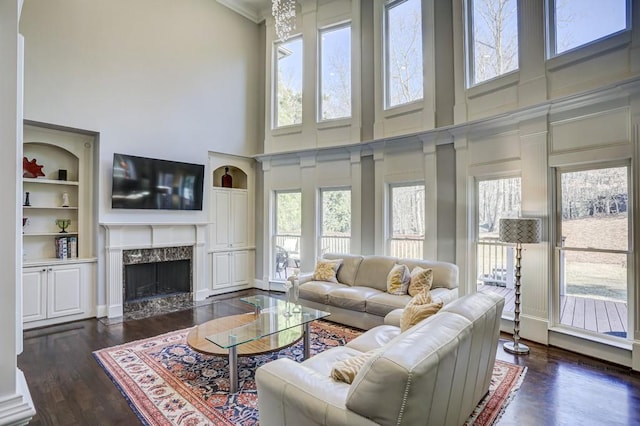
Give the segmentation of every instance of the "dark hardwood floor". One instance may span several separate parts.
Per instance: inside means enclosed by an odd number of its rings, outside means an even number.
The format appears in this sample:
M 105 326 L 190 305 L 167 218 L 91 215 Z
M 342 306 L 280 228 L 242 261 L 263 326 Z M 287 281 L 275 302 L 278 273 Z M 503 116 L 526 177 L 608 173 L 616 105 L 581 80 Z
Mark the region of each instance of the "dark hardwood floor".
M 94 359 L 91 351 L 195 325 L 222 316 L 251 311 L 250 307 L 233 299 L 248 293 L 261 293 L 254 290 L 217 297 L 214 303 L 189 310 L 125 323 L 107 325 L 93 319 L 24 332 L 24 351 L 18 358 L 18 365 L 25 375 L 38 413 L 31 424 L 38 425 L 137 425 L 139 421 L 124 399 Z M 531 355 L 516 357 L 502 351 L 502 342 L 511 338 L 503 334 L 498 350 L 499 359 L 526 366 L 529 370 L 523 383 L 498 425 L 640 425 L 640 374 L 577 354 L 528 342 L 531 348 Z

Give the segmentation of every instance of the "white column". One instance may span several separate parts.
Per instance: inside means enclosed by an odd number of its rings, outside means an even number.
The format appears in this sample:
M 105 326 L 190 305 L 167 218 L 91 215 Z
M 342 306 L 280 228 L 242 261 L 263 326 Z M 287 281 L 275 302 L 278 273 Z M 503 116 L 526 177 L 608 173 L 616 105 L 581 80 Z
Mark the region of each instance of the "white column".
M 456 263 L 459 268 L 459 292 L 460 296 L 475 291 L 475 280 L 471 280 L 474 274 L 469 269 L 471 256 L 472 244 L 470 239 L 469 222 L 473 219 L 469 208 L 473 190 L 469 185 L 468 168 L 469 163 L 468 154 L 468 141 L 466 135 L 454 136 L 454 148 L 456 152 Z M 471 265 L 475 265 L 474 261 Z
M 374 221 L 375 225 L 374 254 L 378 255 L 382 255 L 386 254 L 385 246 L 385 242 L 388 226 L 388 215 L 385 203 L 387 190 L 384 178 L 384 143 L 381 143 L 374 147 L 373 160 L 374 160 L 375 198 L 375 217 Z
M 436 140 L 434 134 L 427 137 L 422 137 L 423 148 L 425 193 L 425 239 L 423 245 L 423 259 L 437 260 L 437 210 L 438 205 L 437 194 L 437 172 L 436 149 Z
M 301 261 L 300 266 L 302 271 L 314 271 L 316 258 L 319 254 L 317 251 L 318 226 L 317 221 L 317 193 L 315 173 L 316 173 L 316 159 L 314 154 L 300 156 L 300 163 L 301 172 L 302 210 L 302 227 L 301 250 L 300 249 Z
M 0 235 L 5 244 L 0 245 L 0 265 L 3 272 L 3 283 L 0 287 L 0 351 L 0 424 L 26 424 L 36 412 L 23 374 L 17 367 L 17 355 L 22 349 L 22 316 L 21 312 L 22 300 L 21 290 L 22 280 L 22 232 L 19 224 L 22 213 L 22 187 L 20 179 L 22 175 L 22 125 L 23 39 L 18 33 L 18 25 L 22 2 L 18 0 L 0 2 L 0 85 L 0 138 L 3 142 L 3 154 L 0 159 L 0 173 L 2 181 L 9 184 L 0 186 L 0 195 L 4 201 L 0 207 L 0 211 L 3 225 L 0 229 Z
M 545 27 L 544 0 L 519 0 L 518 5 L 518 16 L 520 77 L 518 91 L 519 107 L 539 104 L 547 99 L 547 87 L 545 61 Z
M 272 230 L 274 222 L 274 218 L 273 213 L 275 209 L 273 205 L 272 185 L 271 162 L 269 159 L 265 159 L 261 162 L 263 174 L 263 207 L 262 226 L 263 238 L 262 273 L 262 278 L 261 283 L 256 283 L 264 290 L 269 290 L 269 280 L 271 276 L 271 270 L 273 263 L 274 255 L 273 251 L 274 249 L 272 241 Z
M 350 154 L 351 174 L 351 236 L 350 249 L 351 253 L 359 254 L 362 253 L 361 248 L 362 235 L 361 233 L 362 225 L 361 221 L 362 203 L 362 181 L 361 158 L 360 150 L 353 149 Z

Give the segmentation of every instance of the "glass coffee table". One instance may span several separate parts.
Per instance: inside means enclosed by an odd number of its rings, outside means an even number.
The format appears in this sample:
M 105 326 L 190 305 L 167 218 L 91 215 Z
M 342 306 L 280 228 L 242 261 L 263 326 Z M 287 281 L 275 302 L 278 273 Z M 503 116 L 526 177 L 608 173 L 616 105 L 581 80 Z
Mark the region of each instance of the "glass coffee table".
M 310 354 L 310 325 L 312 321 L 327 317 L 330 313 L 287 302 L 273 297 L 262 295 L 257 295 L 238 299 L 255 307 L 253 313 L 228 316 L 212 320 L 202 324 L 193 329 L 187 337 L 188 344 L 197 351 L 208 354 L 227 355 L 229 360 L 230 393 L 237 392 L 238 382 L 237 359 L 239 355 L 251 355 L 268 352 L 272 352 L 291 345 L 303 337 L 304 359 L 308 358 Z

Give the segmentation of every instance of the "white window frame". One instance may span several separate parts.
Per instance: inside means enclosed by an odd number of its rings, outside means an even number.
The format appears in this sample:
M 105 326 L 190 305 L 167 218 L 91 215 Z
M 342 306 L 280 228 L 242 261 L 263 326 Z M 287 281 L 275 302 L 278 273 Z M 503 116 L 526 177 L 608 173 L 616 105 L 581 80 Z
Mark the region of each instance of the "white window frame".
M 422 238 L 420 252 L 423 254 L 410 257 L 422 258 L 424 257 L 425 247 L 425 243 L 427 239 L 427 214 L 426 203 L 427 189 L 426 182 L 421 180 L 417 180 L 415 181 L 408 181 L 388 183 L 387 186 L 388 193 L 387 200 L 387 216 L 385 250 L 386 255 L 392 255 L 391 251 L 392 241 L 397 240 L 394 238 L 393 219 L 393 189 L 395 188 L 415 186 L 422 186 L 425 196 L 425 205 L 423 206 L 424 212 L 424 234 Z M 404 239 L 407 241 L 413 241 L 410 239 Z
M 619 341 L 622 339 L 561 324 L 560 311 L 560 296 L 561 276 L 563 268 L 561 257 L 563 251 L 568 249 L 594 253 L 601 252 L 627 255 L 627 306 L 628 310 L 627 319 L 627 341 L 633 340 L 634 320 L 634 297 L 635 286 L 633 262 L 633 220 L 634 216 L 633 179 L 630 161 L 625 161 L 608 161 L 596 163 L 582 164 L 574 166 L 559 166 L 554 169 L 553 177 L 555 181 L 553 186 L 554 190 L 554 195 L 553 199 L 555 214 L 552 226 L 553 234 L 553 255 L 554 269 L 552 291 L 552 304 L 550 310 L 551 330 L 563 332 L 572 335 L 577 333 L 580 337 L 592 338 L 597 341 L 607 343 Z M 628 205 L 627 203 L 628 237 L 627 250 L 616 250 L 608 249 L 563 247 L 562 236 L 562 185 L 561 174 L 567 173 L 609 168 L 626 166 L 627 170 Z
M 284 276 L 279 276 L 275 266 L 277 261 L 276 257 L 277 253 L 278 239 L 280 237 L 284 237 L 288 236 L 279 234 L 278 223 L 278 194 L 296 193 L 300 193 L 301 203 L 301 210 L 302 208 L 302 189 L 287 189 L 285 190 L 273 190 L 273 201 L 272 210 L 273 214 L 272 218 L 271 247 L 271 254 L 269 263 L 271 266 L 271 280 L 276 281 L 283 281 L 287 278 Z M 302 247 L 302 223 L 300 223 L 301 233 L 298 237 L 299 239 L 298 247 Z M 298 254 L 298 263 L 299 261 L 299 252 Z M 301 216 L 301 222 L 302 220 L 302 214 Z
M 316 105 L 317 115 L 316 119 L 318 123 L 334 122 L 344 120 L 350 120 L 353 116 L 353 87 L 352 82 L 353 68 L 352 57 L 353 45 L 352 22 L 350 20 L 337 23 L 327 26 L 318 29 L 317 45 L 317 62 L 318 66 L 317 71 L 318 78 L 317 79 L 317 107 Z M 341 117 L 324 119 L 323 117 L 323 104 L 322 100 L 323 94 L 322 67 L 323 69 L 322 56 L 322 37 L 323 33 L 338 30 L 349 27 L 350 37 L 350 48 L 349 52 L 350 72 L 349 78 L 350 84 L 350 91 L 349 96 L 350 110 L 349 115 Z
M 319 189 L 318 215 L 317 250 L 318 256 L 324 255 L 322 241 L 325 236 L 323 227 L 324 213 L 324 193 L 334 191 L 349 191 L 351 200 L 353 196 L 353 191 L 351 186 L 339 186 L 335 187 L 324 187 Z M 353 235 L 353 212 L 351 208 L 350 223 L 349 250 L 344 254 L 348 254 L 350 251 Z
M 626 4 L 626 26 L 625 28 L 614 33 L 612 33 L 565 51 L 558 53 L 557 50 L 557 44 L 555 6 L 557 0 L 546 0 L 545 5 L 545 14 L 547 42 L 546 50 L 547 54 L 547 59 L 551 59 L 578 51 L 591 46 L 596 45 L 631 30 L 632 18 L 631 0 L 625 0 Z
M 425 68 L 424 63 L 425 59 L 424 52 L 424 43 L 422 46 L 422 60 L 421 71 L 423 76 L 422 87 L 422 95 L 418 98 L 408 102 L 390 105 L 390 85 L 389 80 L 390 76 L 389 65 L 389 29 L 388 14 L 389 10 L 409 0 L 386 0 L 384 3 L 382 17 L 382 33 L 383 37 L 382 50 L 383 48 L 382 57 L 383 87 L 383 110 L 392 110 L 397 108 L 401 108 L 407 105 L 424 102 L 425 96 L 425 81 L 424 76 Z M 423 20 L 421 23 L 422 34 L 425 30 Z M 421 11 L 424 5 L 421 0 Z
M 518 66 L 512 70 L 485 80 L 477 82 L 475 80 L 475 57 L 474 22 L 473 4 L 475 0 L 467 0 L 464 2 L 465 18 L 465 27 L 466 71 L 466 80 L 467 88 L 469 88 L 489 83 L 514 73 L 519 72 L 519 58 L 518 61 Z M 519 27 L 516 22 L 516 37 L 518 40 L 517 46 L 518 52 L 518 59 L 520 56 L 520 38 Z M 520 12 L 516 1 L 516 20 L 518 19 Z
M 273 43 L 272 78 L 271 87 L 272 85 L 272 113 L 271 126 L 272 130 L 292 128 L 293 127 L 301 127 L 302 125 L 303 116 L 301 116 L 301 121 L 298 123 L 283 125 L 278 124 L 279 105 L 278 90 L 279 68 L 278 50 L 281 45 L 300 39 L 302 43 L 302 56 L 301 65 L 302 93 L 304 97 L 304 41 L 301 34 L 290 36 L 285 42 L 279 41 Z M 304 103 L 302 103 L 301 108 L 304 108 Z

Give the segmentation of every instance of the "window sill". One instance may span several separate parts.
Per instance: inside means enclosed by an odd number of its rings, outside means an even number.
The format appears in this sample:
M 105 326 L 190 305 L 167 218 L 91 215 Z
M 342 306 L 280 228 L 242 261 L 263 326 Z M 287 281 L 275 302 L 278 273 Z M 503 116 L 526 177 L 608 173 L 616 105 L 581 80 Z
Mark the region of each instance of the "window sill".
M 302 133 L 302 124 L 298 124 L 294 125 L 275 128 L 271 130 L 271 135 L 275 137 Z
M 608 51 L 621 48 L 631 43 L 631 30 L 626 30 L 617 34 L 601 39 L 592 42 L 562 53 L 547 60 L 546 67 L 548 71 L 554 71 L 586 60 L 592 57 L 600 55 Z
M 497 91 L 517 84 L 520 79 L 519 71 L 517 70 L 498 77 L 479 83 L 471 87 L 466 90 L 467 96 L 470 100 L 471 99 Z
M 316 123 L 317 129 L 320 130 L 324 130 L 340 128 L 348 127 L 352 125 L 351 117 L 346 118 L 328 120 L 324 120 Z
M 589 332 L 561 326 L 549 327 L 549 331 L 574 337 L 617 348 L 630 351 L 632 350 L 632 344 L 630 340 L 624 340 L 620 338 L 616 338 Z
M 409 103 L 396 106 L 390 107 L 384 110 L 384 118 L 388 119 L 405 115 L 421 111 L 424 109 L 424 99 L 420 99 Z

